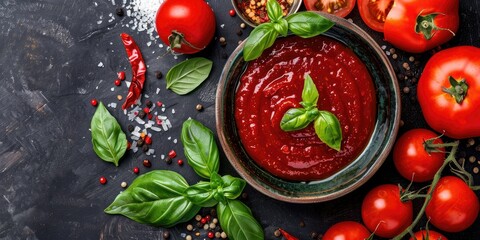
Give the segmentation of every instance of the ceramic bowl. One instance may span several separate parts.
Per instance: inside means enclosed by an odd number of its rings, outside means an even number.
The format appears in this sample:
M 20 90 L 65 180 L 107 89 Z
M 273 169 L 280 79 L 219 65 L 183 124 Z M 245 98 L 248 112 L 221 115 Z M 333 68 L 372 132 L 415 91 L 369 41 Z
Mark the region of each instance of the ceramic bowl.
M 244 22 L 250 26 L 252 27 L 256 27 L 258 24 L 249 19 L 243 12 L 241 8 L 239 6 L 240 3 L 245 1 L 247 0 L 231 0 L 232 5 L 234 8 L 237 14 L 242 20 Z M 302 3 L 302 0 L 293 0 L 293 2 L 287 15 L 289 15 L 297 12 L 299 9 Z M 268 0 L 264 0 L 266 1 Z
M 296 182 L 284 180 L 273 175 L 258 166 L 249 156 L 244 149 L 237 131 L 234 115 L 236 90 L 241 76 L 247 64 L 243 59 L 242 44 L 232 53 L 223 70 L 216 94 L 216 127 L 221 145 L 229 161 L 242 177 L 252 186 L 259 191 L 275 199 L 296 203 L 309 203 L 326 201 L 334 199 L 349 193 L 363 184 L 378 170 L 390 152 L 397 134 L 400 118 L 400 97 L 399 88 L 393 68 L 385 54 L 375 41 L 361 29 L 352 23 L 337 17 L 317 12 L 335 22 L 334 26 L 323 35 L 336 39 L 352 49 L 365 64 L 373 80 L 376 92 L 377 106 L 377 116 L 373 132 L 367 145 L 361 154 L 347 166 L 332 176 L 322 180 L 311 182 Z

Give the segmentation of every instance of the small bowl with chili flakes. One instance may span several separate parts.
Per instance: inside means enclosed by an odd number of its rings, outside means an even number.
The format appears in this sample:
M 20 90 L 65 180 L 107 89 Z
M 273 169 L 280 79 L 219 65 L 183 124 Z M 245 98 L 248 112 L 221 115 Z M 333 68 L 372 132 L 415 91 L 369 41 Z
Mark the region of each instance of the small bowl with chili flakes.
M 250 26 L 255 27 L 260 24 L 269 21 L 266 9 L 266 5 L 268 0 L 232 0 L 232 4 L 235 10 L 238 14 L 241 19 Z M 302 4 L 302 0 L 277 0 L 282 8 L 284 16 L 297 12 Z
M 295 203 L 308 203 L 328 201 L 342 196 L 356 189 L 368 180 L 382 165 L 393 146 L 398 130 L 400 118 L 400 92 L 394 70 L 382 49 L 368 34 L 354 24 L 342 18 L 320 12 L 314 12 L 335 22 L 333 27 L 317 37 L 303 38 L 292 35 L 277 38 L 271 47 L 265 50 L 259 58 L 246 62 L 243 57 L 244 42 L 231 54 L 222 72 L 216 94 L 216 126 L 219 139 L 226 156 L 238 173 L 255 189 L 275 199 Z M 338 148 L 332 147 L 319 136 L 331 127 L 341 132 L 341 144 Z M 285 116 L 294 117 L 292 123 L 303 126 L 288 132 L 281 128 Z M 309 118 L 312 105 L 323 112 L 318 124 L 316 119 L 303 122 L 303 118 Z M 339 124 L 317 129 L 328 117 L 325 112 L 335 115 Z M 304 91 L 306 85 L 315 85 L 316 90 Z M 312 92 L 317 92 L 316 96 L 309 97 Z

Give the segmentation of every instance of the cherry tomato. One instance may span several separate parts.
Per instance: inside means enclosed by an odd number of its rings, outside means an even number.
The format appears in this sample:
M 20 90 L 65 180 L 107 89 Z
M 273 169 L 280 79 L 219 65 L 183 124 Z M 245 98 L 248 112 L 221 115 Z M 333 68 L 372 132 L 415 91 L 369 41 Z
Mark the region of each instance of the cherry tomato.
M 362 203 L 361 212 L 363 221 L 366 227 L 377 235 L 384 238 L 390 238 L 396 236 L 409 226 L 412 222 L 413 216 L 413 210 L 411 201 L 405 202 L 400 201 L 400 191 L 398 186 L 391 184 L 384 184 L 373 189 L 367 194 Z
M 343 221 L 333 225 L 327 230 L 321 240 L 336 240 L 340 239 L 345 240 L 361 240 L 368 239 L 371 234 L 366 228 L 366 227 L 361 224 L 357 222 L 351 221 Z
M 213 11 L 209 5 L 203 0 L 165 0 L 158 10 L 156 17 L 156 29 L 162 41 L 168 45 L 173 52 L 189 54 L 198 52 L 206 47 L 210 42 L 214 36 L 216 23 Z
M 446 237 L 439 233 L 431 230 L 428 230 L 428 233 L 426 230 L 422 230 L 414 233 L 415 238 L 412 237 L 408 240 L 448 240 Z
M 423 114 L 429 126 L 439 133 L 443 133 L 449 137 L 459 139 L 480 136 L 480 124 L 474 124 L 480 122 L 480 111 L 477 110 L 480 103 L 480 84 L 480 48 L 469 46 L 460 46 L 444 50 L 437 53 L 430 58 L 425 67 L 418 82 L 417 95 Z
M 435 174 L 442 165 L 445 159 L 445 148 L 431 149 L 430 144 L 443 144 L 443 142 L 436 133 L 427 129 L 412 129 L 405 133 L 396 141 L 393 152 L 393 160 L 396 168 L 401 175 L 408 180 L 412 180 L 415 182 L 423 182 L 432 180 Z
M 358 0 L 358 8 L 362 19 L 368 27 L 376 31 L 380 32 L 384 32 L 384 24 L 388 14 L 394 4 L 394 0 Z
M 459 232 L 464 230 L 471 226 L 475 221 L 479 213 L 480 205 L 478 198 L 470 187 L 460 178 L 453 176 L 446 176 L 441 178 L 437 184 L 430 201 L 426 208 L 426 214 L 432 224 L 439 229 L 448 232 Z
M 440 45 L 446 42 L 455 36 L 459 26 L 459 0 L 430 0 L 426 1 L 408 0 L 395 0 L 395 3 L 389 13 L 385 21 L 384 30 L 385 40 L 391 43 L 398 48 L 413 53 L 421 53 Z
M 344 17 L 348 15 L 353 9 L 355 5 L 356 1 L 357 0 L 303 0 L 303 2 L 307 10 L 314 11 L 321 11 L 336 15 L 340 17 Z

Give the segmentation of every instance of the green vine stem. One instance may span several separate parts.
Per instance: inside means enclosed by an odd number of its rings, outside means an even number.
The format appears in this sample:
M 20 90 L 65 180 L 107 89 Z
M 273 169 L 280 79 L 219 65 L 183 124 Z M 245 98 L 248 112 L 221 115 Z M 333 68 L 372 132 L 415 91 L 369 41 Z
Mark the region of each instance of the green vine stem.
M 419 212 L 414 220 L 410 226 L 408 227 L 401 233 L 391 240 L 400 240 L 408 234 L 413 234 L 413 229 L 418 223 L 422 217 L 426 209 L 426 208 L 432 197 L 433 190 L 436 186 L 438 182 L 441 177 L 443 171 L 446 166 L 453 162 L 455 165 L 459 165 L 455 157 L 459 145 L 459 141 L 455 141 L 455 142 L 438 145 L 441 147 L 452 147 L 450 153 L 434 176 L 434 177 L 430 186 L 431 191 L 424 195 L 425 199 L 423 204 Z

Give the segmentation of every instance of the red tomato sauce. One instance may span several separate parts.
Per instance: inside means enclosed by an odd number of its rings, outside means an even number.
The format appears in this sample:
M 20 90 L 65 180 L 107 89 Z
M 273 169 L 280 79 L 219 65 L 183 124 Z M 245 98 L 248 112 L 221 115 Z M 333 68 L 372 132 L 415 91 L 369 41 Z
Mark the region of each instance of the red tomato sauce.
M 235 98 L 235 119 L 242 143 L 247 153 L 258 165 L 274 175 L 287 180 L 302 181 L 320 180 L 329 177 L 350 163 L 360 154 L 367 144 L 373 131 L 376 115 L 376 100 L 373 82 L 365 65 L 349 48 L 334 39 L 323 36 L 305 39 L 294 36 L 278 39 L 273 46 L 265 51 L 260 58 L 250 62 L 241 78 Z M 332 149 L 320 141 L 311 123 L 306 129 L 289 132 L 285 132 L 280 129 L 280 122 L 285 112 L 291 108 L 300 107 L 305 74 L 310 74 L 319 92 L 318 109 L 329 111 L 336 115 L 341 125 L 343 138 L 340 152 Z

